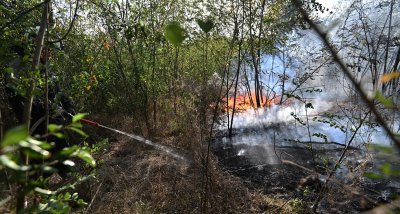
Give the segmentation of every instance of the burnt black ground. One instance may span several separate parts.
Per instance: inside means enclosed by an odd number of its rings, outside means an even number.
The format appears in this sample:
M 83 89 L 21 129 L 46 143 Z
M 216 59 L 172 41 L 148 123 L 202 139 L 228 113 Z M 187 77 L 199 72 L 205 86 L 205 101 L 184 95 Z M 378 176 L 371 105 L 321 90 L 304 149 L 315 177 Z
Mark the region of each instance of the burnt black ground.
M 220 165 L 223 169 L 236 176 L 241 178 L 248 188 L 257 191 L 261 191 L 265 194 L 286 199 L 300 198 L 310 205 L 314 202 L 324 178 L 323 175 L 326 175 L 326 166 L 331 168 L 340 155 L 341 151 L 344 147 L 339 146 L 325 145 L 314 145 L 314 155 L 320 167 L 315 167 L 311 152 L 306 145 L 296 143 L 280 142 L 273 143 L 267 142 L 260 144 L 246 144 L 235 141 L 234 145 L 224 134 L 219 133 L 213 143 L 213 153 L 217 156 Z M 394 195 L 400 195 L 400 182 L 398 178 L 380 179 L 369 179 L 362 176 L 363 171 L 371 171 L 379 173 L 379 168 L 382 164 L 387 163 L 387 160 L 374 158 L 373 161 L 367 161 L 364 150 L 348 150 L 348 156 L 337 171 L 335 179 L 339 180 L 345 186 L 353 187 L 362 194 L 359 196 L 350 194 L 345 196 L 347 190 L 341 187 L 341 191 L 335 189 L 337 185 L 332 187 L 331 196 L 333 202 L 326 201 L 322 202 L 322 212 L 328 212 L 337 209 L 335 212 L 341 213 L 352 212 L 357 212 L 370 209 L 376 204 L 389 202 Z M 316 178 L 309 175 L 313 174 L 303 168 L 310 169 L 320 176 Z M 400 165 L 395 161 L 391 162 L 394 169 L 400 169 Z M 287 160 L 296 164 L 290 164 L 282 163 L 281 160 Z M 366 203 L 364 196 L 375 203 Z M 328 203 L 337 203 L 342 205 L 338 206 Z M 249 134 L 258 134 L 257 130 Z M 236 132 L 236 137 L 241 134 Z M 306 192 L 311 190 L 311 194 Z

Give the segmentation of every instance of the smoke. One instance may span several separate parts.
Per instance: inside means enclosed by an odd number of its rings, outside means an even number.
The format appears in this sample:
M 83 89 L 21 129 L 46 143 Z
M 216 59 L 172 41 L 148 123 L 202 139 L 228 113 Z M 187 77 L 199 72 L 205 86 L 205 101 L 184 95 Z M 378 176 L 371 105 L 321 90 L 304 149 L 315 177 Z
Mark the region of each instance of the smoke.
M 276 105 L 269 108 L 251 109 L 235 114 L 233 126 L 235 136 L 228 141 L 235 145 L 245 144 L 250 146 L 261 145 L 271 145 L 274 143 L 285 146 L 303 146 L 309 142 L 317 143 L 328 146 L 340 144 L 344 145 L 348 143 L 358 126 L 358 122 L 340 115 L 340 113 L 334 114 L 330 112 L 337 110 L 334 108 L 339 103 L 325 100 L 315 100 L 314 103 L 306 108 L 304 103 L 298 101 L 287 107 Z M 391 143 L 382 129 L 378 126 L 371 126 L 371 124 L 365 123 L 357 131 L 351 145 L 360 147 L 365 144 L 372 143 L 387 145 Z M 223 123 L 216 128 L 222 131 L 227 130 L 227 123 Z M 225 115 L 222 120 L 227 120 Z M 229 140 L 226 137 L 225 141 Z

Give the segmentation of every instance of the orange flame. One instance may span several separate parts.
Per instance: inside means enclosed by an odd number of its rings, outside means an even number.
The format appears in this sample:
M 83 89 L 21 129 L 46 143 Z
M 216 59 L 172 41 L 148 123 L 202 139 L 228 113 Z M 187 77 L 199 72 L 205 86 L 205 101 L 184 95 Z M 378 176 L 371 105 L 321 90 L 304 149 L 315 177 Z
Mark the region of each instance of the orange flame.
M 232 111 L 235 107 L 235 111 L 239 112 L 254 108 L 255 105 L 256 107 L 255 95 L 252 91 L 251 96 L 251 100 L 247 93 L 244 95 L 237 95 L 236 98 L 236 104 L 235 101 L 235 97 L 233 96 L 228 98 L 228 101 L 226 98 L 224 99 L 225 105 L 225 110 L 228 111 Z M 279 99 L 278 97 L 274 97 L 268 100 L 266 96 L 263 96 L 261 100 L 261 106 L 267 108 L 275 105 L 279 103 Z

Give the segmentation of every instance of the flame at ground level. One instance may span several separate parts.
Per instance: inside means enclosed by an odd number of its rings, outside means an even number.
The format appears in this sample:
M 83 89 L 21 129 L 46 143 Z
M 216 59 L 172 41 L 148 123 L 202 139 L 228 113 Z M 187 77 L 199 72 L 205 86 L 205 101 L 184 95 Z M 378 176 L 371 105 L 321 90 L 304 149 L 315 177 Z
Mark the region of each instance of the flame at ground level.
M 238 112 L 243 111 L 247 111 L 245 110 L 256 108 L 256 98 L 255 93 L 251 92 L 251 98 L 248 93 L 244 94 L 245 95 L 240 95 L 232 96 L 227 99 L 225 97 L 223 100 L 224 106 L 224 110 L 227 111 L 233 111 L 233 109 Z M 278 104 L 279 102 L 279 97 L 275 96 L 271 98 L 266 96 L 261 96 L 260 99 L 261 107 L 270 107 Z

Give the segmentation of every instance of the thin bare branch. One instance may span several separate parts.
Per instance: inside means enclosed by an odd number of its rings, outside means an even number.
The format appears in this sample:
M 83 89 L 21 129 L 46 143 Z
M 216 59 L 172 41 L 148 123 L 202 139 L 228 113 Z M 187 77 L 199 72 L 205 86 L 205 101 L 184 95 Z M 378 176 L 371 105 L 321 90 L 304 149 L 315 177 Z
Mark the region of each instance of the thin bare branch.
M 345 64 L 339 55 L 334 45 L 330 42 L 326 32 L 325 32 L 313 21 L 311 19 L 308 13 L 302 8 L 302 3 L 298 0 L 291 0 L 296 6 L 301 14 L 302 14 L 305 21 L 311 26 L 321 39 L 321 40 L 327 48 L 331 54 L 333 59 L 341 69 L 345 75 L 351 82 L 354 86 L 361 98 L 366 104 L 376 118 L 376 120 L 382 127 L 389 136 L 399 150 L 400 150 L 400 140 L 396 136 L 396 135 L 390 128 L 382 116 L 378 111 L 375 105 L 373 100 L 370 99 L 365 91 L 361 88 L 361 84 L 357 82 L 349 68 Z
M 52 0 L 46 0 L 22 12 L 13 19 L 5 24 L 0 28 L 0 33 L 1 33 L 8 27 L 12 24 L 14 23 L 26 15 L 35 10 L 39 8 L 43 5 L 46 4 Z

